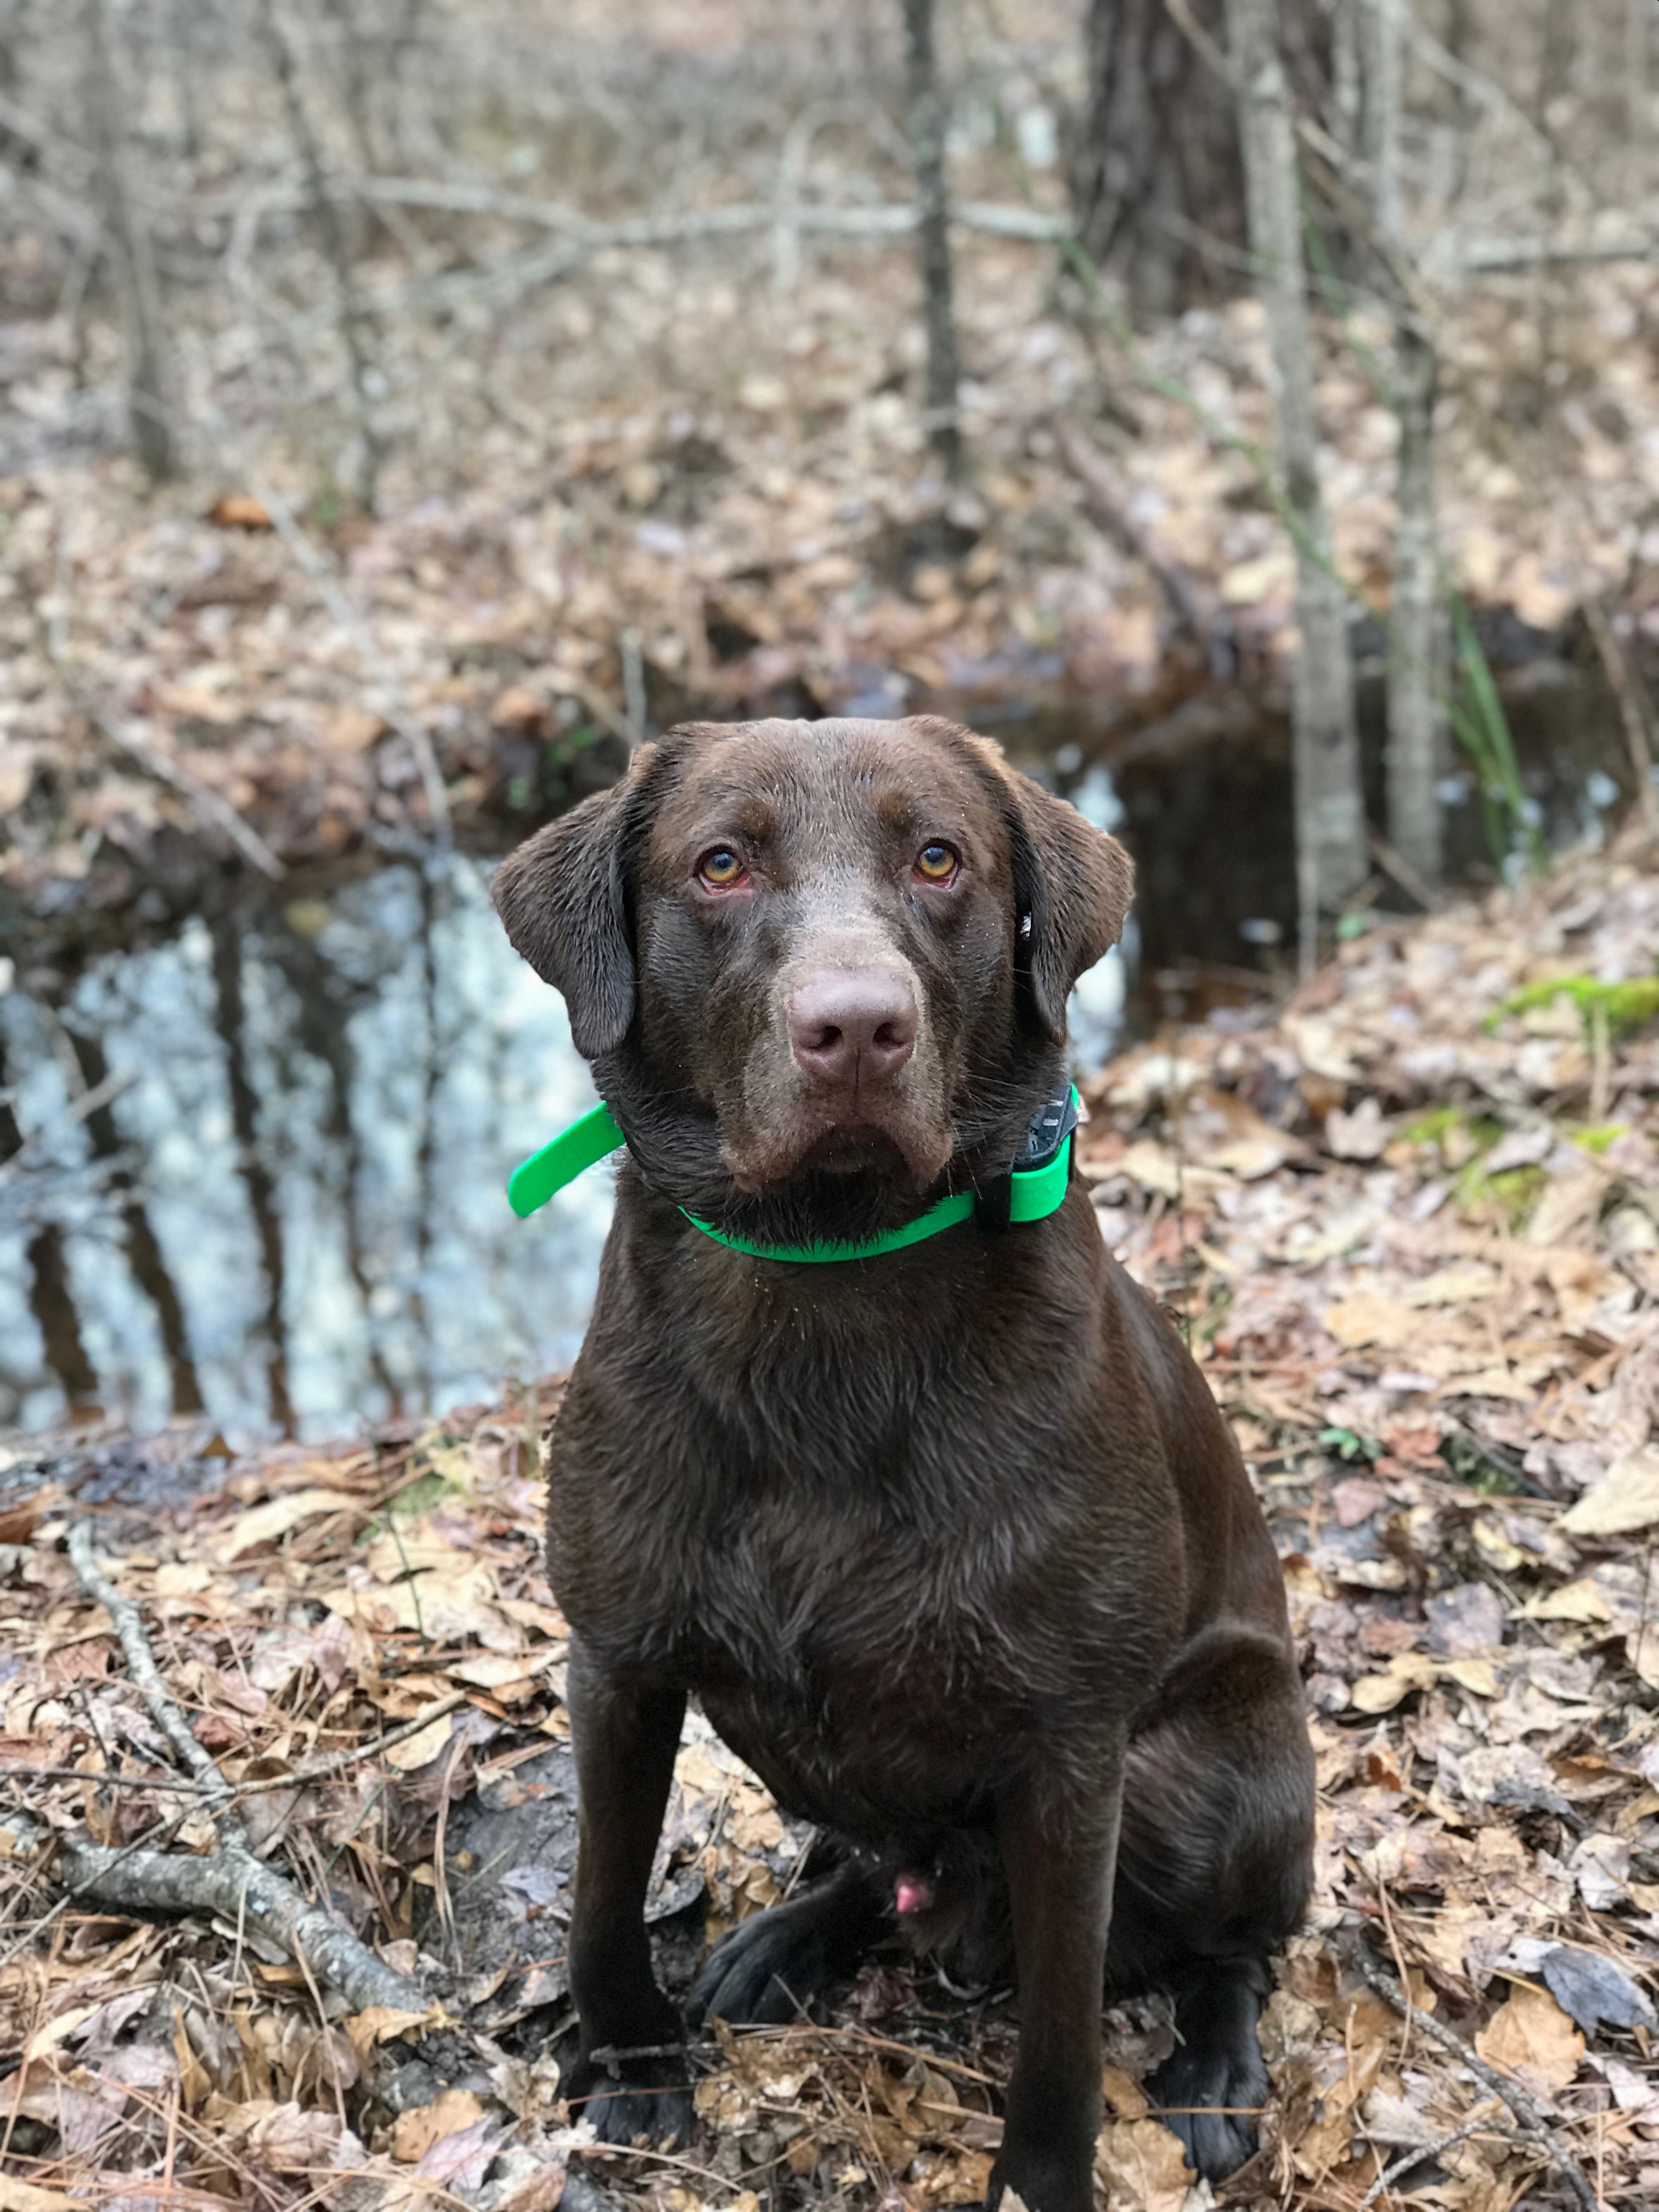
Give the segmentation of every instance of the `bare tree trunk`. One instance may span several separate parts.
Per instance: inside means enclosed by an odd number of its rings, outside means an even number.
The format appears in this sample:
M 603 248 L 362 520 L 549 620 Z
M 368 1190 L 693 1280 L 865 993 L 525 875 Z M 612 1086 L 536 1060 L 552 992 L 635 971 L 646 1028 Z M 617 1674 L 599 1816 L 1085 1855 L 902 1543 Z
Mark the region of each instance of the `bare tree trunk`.
M 375 418 L 376 366 L 374 325 L 356 290 L 349 240 L 337 204 L 331 192 L 323 154 L 300 82 L 297 58 L 276 0 L 259 0 L 260 26 L 281 88 L 291 131 L 307 176 L 308 189 L 338 289 L 340 337 L 347 355 L 356 409 L 359 447 L 356 493 L 363 509 L 373 511 L 384 449 Z
M 1395 850 L 1430 886 L 1439 881 L 1443 864 L 1443 822 L 1438 786 L 1444 769 L 1447 640 L 1437 532 L 1433 421 L 1438 368 L 1432 335 L 1413 308 L 1402 305 L 1396 323 L 1395 386 L 1399 428 L 1391 647 L 1388 679 L 1387 802 L 1389 839 Z
M 939 83 L 934 40 L 933 0 L 903 0 L 909 105 L 909 134 L 917 183 L 919 255 L 927 346 L 925 426 L 931 446 L 948 476 L 954 478 L 960 471 L 959 360 L 954 308 L 945 168 L 945 110 Z
M 1626 190 L 1633 199 L 1644 192 L 1651 149 L 1649 143 L 1648 106 L 1654 14 L 1651 0 L 1625 0 L 1623 37 L 1623 67 L 1626 137 L 1625 154 Z
M 1227 88 L 1161 0 L 1090 0 L 1085 27 L 1085 107 L 1074 167 L 1073 189 L 1080 234 L 1097 265 L 1119 273 L 1137 305 L 1154 313 L 1169 313 L 1194 299 L 1232 288 L 1245 242 L 1237 124 Z M 1212 31 L 1220 21 L 1217 0 L 1197 0 L 1193 16 L 1201 30 Z
M 173 419 L 171 357 L 149 234 L 126 173 L 124 106 L 106 0 L 83 0 L 85 100 L 89 137 L 94 152 L 97 191 L 106 242 L 112 257 L 125 337 L 129 418 L 134 444 L 151 482 L 163 481 L 176 471 L 177 453 Z
M 1383 286 L 1395 295 L 1395 404 L 1399 426 L 1391 644 L 1388 679 L 1387 803 L 1389 840 L 1395 850 L 1428 886 L 1437 883 L 1442 871 L 1442 817 L 1437 787 L 1443 767 L 1443 669 L 1446 644 L 1437 538 L 1433 425 L 1438 368 L 1433 336 L 1420 313 L 1384 268 Z M 1363 77 L 1364 152 L 1370 217 L 1379 241 L 1397 256 L 1402 246 L 1400 170 L 1403 30 L 1401 0 L 1358 0 Z
M 1294 129 L 1286 78 L 1278 47 L 1278 0 L 1227 0 L 1228 44 L 1238 83 L 1249 233 L 1270 347 L 1277 468 L 1292 526 L 1297 557 L 1298 643 L 1292 707 L 1298 903 L 1303 964 L 1311 965 L 1322 917 L 1334 913 L 1369 872 L 1345 595 L 1333 564 L 1329 529 L 1318 481 L 1313 351 L 1308 308 Z
M 1358 154 L 1363 133 L 1362 105 L 1363 97 L 1358 11 L 1364 0 L 1332 0 L 1332 77 L 1329 128 L 1346 154 Z
M 185 160 L 192 164 L 200 158 L 204 139 L 199 100 L 199 58 L 197 48 L 199 0 L 170 0 L 170 39 L 177 86 L 183 149 Z
M 1401 98 L 1402 29 L 1396 0 L 1358 0 L 1363 123 L 1361 151 L 1365 167 L 1371 216 L 1381 236 L 1391 244 L 1398 239 L 1401 225 L 1399 142 Z

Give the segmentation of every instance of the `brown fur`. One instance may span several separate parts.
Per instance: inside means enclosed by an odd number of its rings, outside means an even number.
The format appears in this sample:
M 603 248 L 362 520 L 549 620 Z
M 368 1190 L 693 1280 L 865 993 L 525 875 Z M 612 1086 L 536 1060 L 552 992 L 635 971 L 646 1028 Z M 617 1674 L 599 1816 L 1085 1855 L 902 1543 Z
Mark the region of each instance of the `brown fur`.
M 1011 1936 L 1024 2024 L 991 2197 L 1016 2187 L 1033 2212 L 1087 2212 L 1099 2093 L 1102 1983 L 1173 1989 L 1182 2042 L 1157 2085 L 1164 2102 L 1214 2108 L 1259 2104 L 1266 2085 L 1254 2031 L 1269 1952 L 1297 1923 L 1309 1888 L 1312 1771 L 1277 1561 L 1229 1430 L 1171 1328 L 1107 1253 L 1080 1179 L 1050 1219 L 999 1233 L 972 1222 L 880 1260 L 808 1267 L 747 1258 L 703 1237 L 681 1207 L 763 1243 L 865 1237 L 911 1218 L 944 1190 L 982 1187 L 1015 1158 L 1031 1110 L 1062 1089 L 1066 994 L 1121 930 L 1132 878 L 1121 850 L 962 730 L 923 720 L 690 726 L 637 753 L 626 782 L 543 830 L 501 868 L 495 896 L 513 942 L 568 999 L 574 1034 L 629 1139 L 593 1319 L 549 1449 L 550 1574 L 572 1629 L 571 1699 L 583 1816 L 570 1960 L 586 2051 L 677 2041 L 680 2023 L 653 1982 L 642 1903 L 688 1694 L 786 1807 L 845 1840 L 846 1862 L 826 1884 L 736 1930 L 704 1972 L 702 2002 L 728 2018 L 788 2017 L 883 1931 L 898 1868 L 926 1873 L 936 1902 L 912 1929 L 993 1972 Z M 915 1049 L 899 1074 L 848 1098 L 815 1088 L 792 1057 L 786 1007 L 800 975 L 878 958 L 910 980 L 920 1013 Z M 673 2067 L 643 2057 L 578 2078 L 602 2136 L 687 2125 Z M 1176 2122 L 1203 2171 L 1227 2172 L 1254 2142 L 1249 2120 L 1210 2108 Z M 714 896 L 696 875 L 701 854 L 723 844 L 745 859 L 745 888 Z M 948 891 L 919 883 L 911 860 L 933 838 L 962 856 Z

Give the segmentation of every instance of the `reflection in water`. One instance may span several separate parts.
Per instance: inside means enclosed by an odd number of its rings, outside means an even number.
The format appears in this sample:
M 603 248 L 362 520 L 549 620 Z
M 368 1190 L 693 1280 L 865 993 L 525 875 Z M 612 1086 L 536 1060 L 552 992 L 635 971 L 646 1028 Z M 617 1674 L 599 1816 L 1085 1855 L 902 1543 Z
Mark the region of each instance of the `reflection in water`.
M 428 878 L 415 867 L 390 867 L 329 896 L 252 908 L 91 965 L 59 989 L 34 991 L 26 972 L 0 1000 L 0 1424 L 40 1427 L 94 1407 L 146 1425 L 204 1409 L 234 1433 L 292 1428 L 313 1435 L 489 1394 L 508 1371 L 540 1372 L 568 1363 L 580 1338 L 611 1206 L 610 1176 L 595 1171 L 527 1224 L 511 1215 L 502 1189 L 509 1168 L 593 1099 L 590 1080 L 570 1046 L 562 1001 L 512 953 L 488 904 L 484 871 L 458 859 Z
M 316 897 L 242 907 L 46 985 L 25 971 L 0 999 L 0 1426 L 42 1427 L 98 1410 L 143 1426 L 203 1411 L 231 1432 L 338 1433 L 362 1420 L 434 1410 L 495 1392 L 507 1372 L 542 1373 L 569 1364 L 586 1322 L 611 1209 L 611 1176 L 592 1170 L 526 1224 L 515 1220 L 503 1194 L 507 1171 L 593 1101 L 590 1078 L 571 1046 L 562 1000 L 513 953 L 487 901 L 486 871 L 459 857 L 431 871 L 398 866 Z M 1123 975 L 1115 956 L 1074 997 L 1071 1017 L 1079 1060 L 1103 1058 L 1121 1024 Z M 1104 825 L 1115 804 L 1103 779 L 1075 796 Z

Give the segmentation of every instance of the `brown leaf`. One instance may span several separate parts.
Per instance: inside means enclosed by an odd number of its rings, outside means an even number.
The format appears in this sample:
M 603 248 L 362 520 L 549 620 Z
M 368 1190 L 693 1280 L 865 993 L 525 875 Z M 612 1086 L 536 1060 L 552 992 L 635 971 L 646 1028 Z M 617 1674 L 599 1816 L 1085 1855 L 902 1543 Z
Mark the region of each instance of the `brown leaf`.
M 439 2139 L 470 2128 L 483 2118 L 483 2105 L 473 2092 L 463 2089 L 449 2089 L 430 2104 L 408 2109 L 398 2117 L 392 2136 L 392 2155 L 405 2163 L 419 2163 Z
M 221 528 L 232 528 L 251 532 L 270 530 L 274 526 L 269 512 L 260 501 L 248 494 L 227 494 L 219 498 L 210 511 L 209 520 Z
M 1106 2184 L 1109 2200 L 1118 2212 L 1179 2212 L 1194 2179 L 1179 2139 L 1158 2120 L 1115 2120 L 1103 2130 L 1097 2145 L 1097 2166 Z
M 1488 2063 L 1516 2075 L 1527 2086 L 1549 2100 L 1572 2082 L 1585 2053 L 1585 2039 L 1550 1992 L 1528 1984 L 1518 1984 L 1486 2027 L 1474 2038 L 1477 2053 Z
M 1649 1444 L 1623 1453 L 1562 1517 L 1557 1525 L 1571 1535 L 1597 1538 L 1628 1533 L 1659 1524 L 1659 1447 Z

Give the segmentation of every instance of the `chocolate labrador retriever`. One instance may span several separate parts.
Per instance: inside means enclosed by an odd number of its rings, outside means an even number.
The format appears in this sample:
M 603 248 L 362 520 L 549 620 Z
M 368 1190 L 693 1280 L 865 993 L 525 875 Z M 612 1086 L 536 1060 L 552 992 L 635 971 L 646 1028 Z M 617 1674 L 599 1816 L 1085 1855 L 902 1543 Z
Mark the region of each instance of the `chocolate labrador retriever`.
M 842 1838 L 846 1856 L 828 1880 L 735 1929 L 708 1960 L 699 2006 L 734 2022 L 788 2019 L 896 1925 L 982 1975 L 1012 1964 L 1023 2025 L 989 2201 L 1016 2189 L 1033 2212 L 1088 2212 L 1100 2100 L 1103 1990 L 1169 1990 L 1179 2040 L 1152 2087 L 1200 2172 L 1218 2178 L 1249 2154 L 1267 2081 L 1255 2033 L 1273 1950 L 1296 1928 L 1310 1889 L 1313 1773 L 1278 1563 L 1231 1432 L 1173 1328 L 1108 1253 L 1081 1179 L 1041 1218 L 1009 1213 L 1034 1115 L 1064 1097 L 1066 994 L 1120 935 L 1133 880 L 1121 848 L 962 728 L 920 719 L 687 726 L 637 750 L 624 781 L 541 830 L 501 867 L 494 896 L 512 943 L 568 1000 L 573 1036 L 628 1141 L 592 1324 L 547 1447 L 550 1578 L 571 1628 L 568 1692 L 581 1805 L 569 1962 L 583 2052 L 569 2088 L 605 2139 L 688 2131 L 682 2019 L 655 1984 L 642 1909 L 689 1695 L 787 1808 Z M 973 1215 L 906 1244 L 892 1235 L 955 1193 L 976 1194 Z

